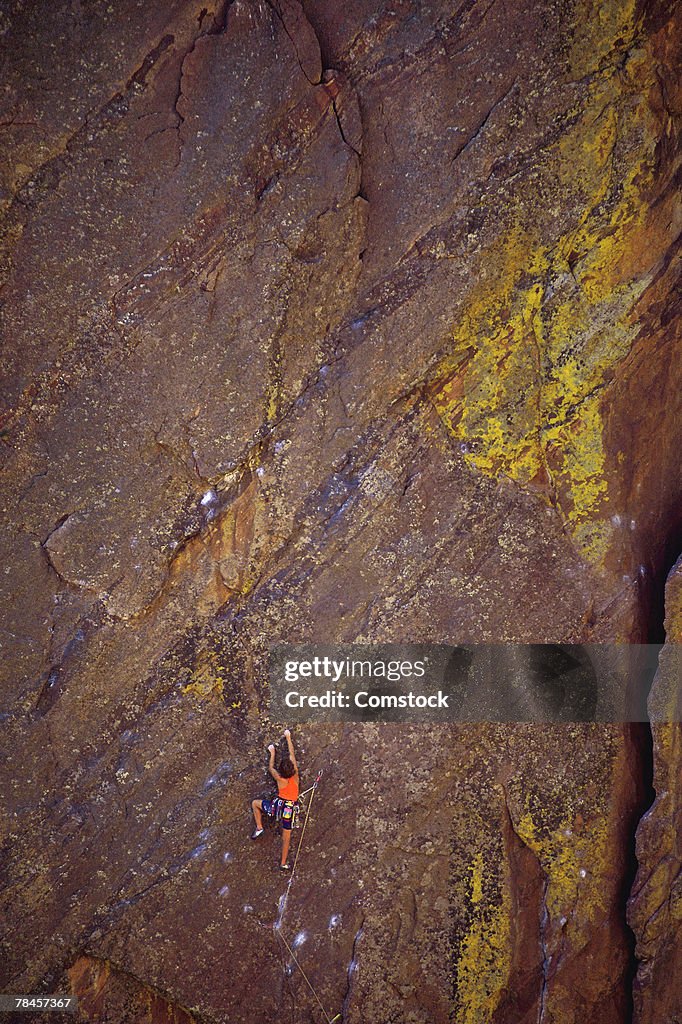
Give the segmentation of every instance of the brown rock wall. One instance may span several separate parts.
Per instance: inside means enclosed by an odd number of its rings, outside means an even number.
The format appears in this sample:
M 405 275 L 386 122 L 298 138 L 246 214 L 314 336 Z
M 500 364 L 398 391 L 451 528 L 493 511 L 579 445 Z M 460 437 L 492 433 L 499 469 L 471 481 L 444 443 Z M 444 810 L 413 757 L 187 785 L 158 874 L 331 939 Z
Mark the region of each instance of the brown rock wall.
M 258 1021 L 289 1011 L 292 1021 L 316 1020 L 319 1007 L 273 927 L 284 886 L 275 870 L 277 839 L 249 844 L 248 801 L 265 786 L 261 754 L 272 737 L 265 684 L 267 647 L 275 641 L 642 641 L 655 618 L 656 586 L 675 538 L 679 500 L 679 349 L 676 325 L 679 19 L 672 6 L 576 2 L 387 4 L 236 0 L 232 4 L 54 5 L 9 11 L 4 170 L 2 550 L 5 912 L 18 925 L 3 941 L 4 989 L 78 991 L 86 1019 Z M 327 1011 L 353 1021 L 627 1022 L 632 1010 L 633 938 L 624 920 L 634 826 L 648 798 L 641 731 L 619 726 L 343 726 L 297 729 L 305 784 L 325 770 L 282 929 Z M 657 803 L 638 831 L 639 876 L 629 915 L 641 961 L 634 1002 L 641 1021 L 653 1021 L 677 962 L 674 901 L 652 917 L 674 888 L 676 740 L 662 725 L 655 734 Z

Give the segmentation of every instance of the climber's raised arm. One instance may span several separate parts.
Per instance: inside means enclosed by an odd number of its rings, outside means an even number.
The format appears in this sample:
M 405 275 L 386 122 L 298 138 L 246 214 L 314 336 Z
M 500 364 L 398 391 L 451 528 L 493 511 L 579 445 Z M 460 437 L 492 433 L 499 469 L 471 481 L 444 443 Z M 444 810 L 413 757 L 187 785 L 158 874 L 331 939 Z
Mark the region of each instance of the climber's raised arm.
M 295 755 L 293 743 L 291 736 L 290 730 L 286 729 L 284 733 L 285 738 L 287 742 L 288 750 L 290 759 L 293 765 L 296 772 L 298 772 L 298 767 Z
M 275 747 L 273 743 L 268 746 L 269 754 L 270 754 L 269 761 L 268 770 L 275 780 L 279 782 L 281 778 L 280 774 L 276 770 L 274 766 L 275 758 Z

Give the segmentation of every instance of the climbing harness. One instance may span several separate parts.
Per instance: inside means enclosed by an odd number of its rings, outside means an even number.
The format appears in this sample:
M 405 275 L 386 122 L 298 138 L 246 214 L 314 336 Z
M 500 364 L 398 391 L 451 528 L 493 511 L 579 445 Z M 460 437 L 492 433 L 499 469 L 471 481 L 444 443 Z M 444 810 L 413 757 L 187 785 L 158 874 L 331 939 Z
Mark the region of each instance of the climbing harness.
M 301 826 L 301 818 L 303 813 L 304 815 L 306 810 L 305 803 L 305 798 L 308 794 L 313 792 L 318 780 L 315 781 L 317 782 L 299 794 L 298 800 L 294 803 L 294 811 L 292 819 L 292 829 L 299 829 Z
M 290 822 L 292 828 L 298 827 L 297 823 L 300 807 L 298 801 L 294 801 L 277 798 L 276 803 L 275 819 L 277 823 L 284 824 Z
M 301 814 L 304 809 L 304 804 L 303 799 L 308 794 L 313 792 L 322 773 L 320 772 L 314 784 L 307 789 L 300 793 L 298 798 L 294 801 L 284 799 L 280 797 L 276 797 L 273 802 L 275 806 L 275 823 L 280 824 L 291 821 L 291 829 L 297 829 L 301 827 Z
M 336 1014 L 333 1018 L 328 1015 L 315 989 L 282 932 L 282 927 L 290 890 L 293 882 L 314 797 L 317 786 L 322 776 L 322 770 L 320 770 L 312 786 L 299 795 L 299 800 L 309 794 L 310 795 L 305 812 L 303 824 L 290 877 L 284 896 L 280 900 L 279 912 L 278 917 L 273 926 L 274 933 L 286 948 L 294 963 L 300 972 L 313 995 L 324 1016 L 326 1024 L 338 1024 L 342 1019 L 342 1014 Z M 293 825 L 297 828 L 295 815 Z
M 286 800 L 280 797 L 275 798 L 273 802 L 275 806 L 275 813 L 274 817 L 277 824 L 281 824 L 291 822 L 291 829 L 297 829 L 301 827 L 301 814 L 304 809 L 302 798 L 315 789 L 313 785 L 300 794 L 296 801 Z

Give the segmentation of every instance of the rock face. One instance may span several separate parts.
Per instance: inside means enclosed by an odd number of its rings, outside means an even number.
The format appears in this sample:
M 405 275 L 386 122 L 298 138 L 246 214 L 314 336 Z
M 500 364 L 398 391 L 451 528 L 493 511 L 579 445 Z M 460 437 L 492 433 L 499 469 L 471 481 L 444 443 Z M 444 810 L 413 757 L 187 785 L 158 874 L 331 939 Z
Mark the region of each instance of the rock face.
M 76 5 L 14 5 L 2 18 L 7 57 L 2 116 L 3 516 L 3 904 L 13 931 L 2 940 L 4 991 L 78 993 L 83 1021 L 261 1022 L 283 1012 L 304 1023 L 341 1013 L 344 1021 L 579 1024 L 679 1019 L 679 729 L 654 728 L 654 806 L 637 831 L 639 871 L 626 922 L 637 823 L 650 801 L 645 726 L 309 726 L 296 732 L 305 785 L 324 770 L 278 934 L 278 839 L 249 844 L 249 799 L 267 791 L 263 750 L 281 724 L 268 718 L 267 651 L 276 641 L 644 641 L 655 635 L 661 580 L 680 549 L 681 366 L 676 326 L 681 25 L 673 3 L 576 0 L 528 3 L 233 0 Z M 679 640 L 679 570 L 668 587 L 670 640 Z

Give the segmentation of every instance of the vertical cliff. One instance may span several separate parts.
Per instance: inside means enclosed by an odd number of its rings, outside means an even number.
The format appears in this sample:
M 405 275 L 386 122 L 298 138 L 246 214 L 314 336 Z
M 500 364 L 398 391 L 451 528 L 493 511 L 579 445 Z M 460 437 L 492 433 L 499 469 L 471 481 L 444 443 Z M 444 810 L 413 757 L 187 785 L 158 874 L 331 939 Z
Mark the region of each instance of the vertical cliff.
M 267 651 L 276 641 L 643 641 L 659 638 L 661 580 L 679 551 L 681 405 L 678 306 L 680 20 L 674 4 L 581 0 L 414 2 L 256 0 L 73 4 L 58 2 L 11 6 L 3 16 L 6 86 L 2 96 L 2 479 L 3 905 L 13 928 L 2 938 L 4 991 L 75 991 L 90 1022 L 258 1022 L 282 1013 L 301 1024 L 342 1013 L 344 1021 L 577 1024 L 649 1021 L 676 1008 L 679 733 L 654 727 L 654 806 L 637 830 L 638 874 L 627 920 L 636 827 L 652 796 L 647 730 L 628 726 L 310 726 L 296 732 L 305 784 L 325 769 L 282 928 L 315 992 L 272 931 L 283 889 L 271 833 L 260 848 L 248 843 L 250 798 L 266 791 L 263 752 L 278 726 L 268 715 Z M 668 584 L 668 639 L 677 640 L 678 571 Z

